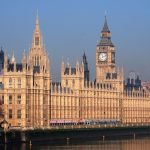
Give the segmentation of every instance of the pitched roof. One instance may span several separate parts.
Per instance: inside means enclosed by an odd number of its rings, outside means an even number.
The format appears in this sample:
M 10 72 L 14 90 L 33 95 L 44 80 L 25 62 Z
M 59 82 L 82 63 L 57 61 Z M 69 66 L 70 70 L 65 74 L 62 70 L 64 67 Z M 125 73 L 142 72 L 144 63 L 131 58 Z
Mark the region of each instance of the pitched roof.
M 107 20 L 106 16 L 105 15 L 105 20 L 104 25 L 102 31 L 103 32 L 109 32 L 110 34 L 110 31 L 108 27 Z
M 101 40 L 98 45 L 101 46 L 110 46 L 114 47 L 113 43 L 111 42 L 111 38 L 109 37 L 102 37 Z

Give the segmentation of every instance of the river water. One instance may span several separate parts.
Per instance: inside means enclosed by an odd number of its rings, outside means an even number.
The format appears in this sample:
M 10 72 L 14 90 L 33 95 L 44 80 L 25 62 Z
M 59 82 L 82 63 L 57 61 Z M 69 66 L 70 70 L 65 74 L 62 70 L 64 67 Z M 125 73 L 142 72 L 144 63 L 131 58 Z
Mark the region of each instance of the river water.
M 7 146 L 2 145 L 0 146 L 0 150 L 150 150 L 150 137 L 146 138 L 132 139 L 124 140 L 120 140 L 102 141 L 82 141 L 75 143 L 68 143 L 60 144 L 54 143 L 56 144 L 44 143 L 33 143 L 32 145 L 26 144 L 21 144 L 5 145 Z

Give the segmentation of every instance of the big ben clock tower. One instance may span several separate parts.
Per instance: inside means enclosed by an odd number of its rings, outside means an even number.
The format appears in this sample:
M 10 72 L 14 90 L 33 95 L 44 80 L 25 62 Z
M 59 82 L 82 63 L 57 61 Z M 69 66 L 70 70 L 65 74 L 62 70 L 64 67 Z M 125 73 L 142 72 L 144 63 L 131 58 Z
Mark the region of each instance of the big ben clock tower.
M 99 43 L 97 44 L 96 51 L 96 81 L 99 82 L 105 81 L 106 79 L 117 78 L 117 74 L 115 74 L 115 48 L 112 42 L 111 41 L 111 36 L 110 31 L 108 27 L 106 16 L 105 15 L 105 20 L 103 28 L 101 32 L 101 39 Z

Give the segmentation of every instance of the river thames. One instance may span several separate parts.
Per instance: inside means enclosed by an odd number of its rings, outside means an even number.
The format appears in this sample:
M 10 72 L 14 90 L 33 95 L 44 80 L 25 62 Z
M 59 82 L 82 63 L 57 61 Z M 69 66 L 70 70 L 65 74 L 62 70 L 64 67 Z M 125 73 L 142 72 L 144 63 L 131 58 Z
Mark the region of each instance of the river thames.
M 1 145 L 0 150 L 67 150 L 65 149 L 70 150 L 149 150 L 150 148 L 150 137 L 147 137 L 145 138 L 120 140 L 101 141 L 83 141 L 75 143 L 55 144 L 43 143 L 35 143 L 31 145 L 29 144 L 21 144 L 5 145 L 7 146 Z

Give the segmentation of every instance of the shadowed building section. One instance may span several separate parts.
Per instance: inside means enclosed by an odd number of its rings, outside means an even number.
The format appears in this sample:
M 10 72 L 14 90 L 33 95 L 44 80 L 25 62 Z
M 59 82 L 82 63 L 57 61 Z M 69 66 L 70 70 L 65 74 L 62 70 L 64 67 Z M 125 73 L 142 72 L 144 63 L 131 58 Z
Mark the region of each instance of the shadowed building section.
M 0 72 L 3 70 L 4 66 L 4 53 L 2 49 L 2 48 L 1 46 L 0 53 Z
M 85 82 L 89 82 L 89 70 L 87 58 L 85 54 L 85 51 L 83 57 L 84 71 L 84 80 Z

